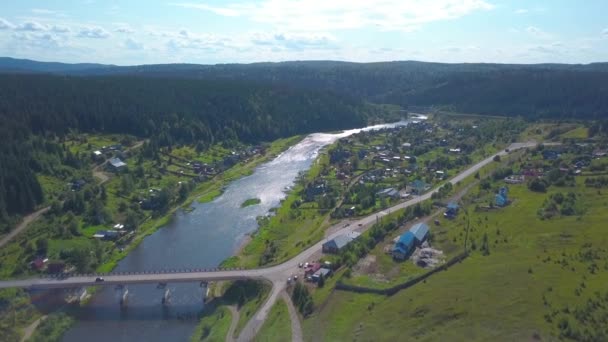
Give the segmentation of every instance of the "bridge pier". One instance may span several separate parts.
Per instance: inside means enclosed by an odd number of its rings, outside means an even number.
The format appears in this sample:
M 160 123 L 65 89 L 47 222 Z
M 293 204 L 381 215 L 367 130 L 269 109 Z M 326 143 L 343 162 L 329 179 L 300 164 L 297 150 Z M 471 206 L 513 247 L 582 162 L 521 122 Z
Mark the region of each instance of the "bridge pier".
M 126 308 L 128 303 L 128 296 L 129 292 L 128 288 L 124 287 L 124 290 L 121 296 L 120 300 L 120 304 L 121 308 Z
M 170 289 L 166 289 L 165 291 L 161 303 L 162 301 L 163 306 L 168 306 L 170 303 L 171 296 L 171 292 Z

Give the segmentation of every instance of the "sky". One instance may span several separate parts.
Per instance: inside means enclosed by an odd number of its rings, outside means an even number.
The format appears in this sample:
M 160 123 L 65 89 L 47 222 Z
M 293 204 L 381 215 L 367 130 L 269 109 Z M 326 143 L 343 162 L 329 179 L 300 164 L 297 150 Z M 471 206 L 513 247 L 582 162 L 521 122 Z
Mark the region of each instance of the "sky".
M 299 60 L 338 60 L 360 62 L 411 60 L 442 62 L 550 63 L 584 63 L 608 61 L 608 0 L 311 0 L 18 0 L 2 0 L 0 4 L 0 56 L 72 63 L 87 62 L 122 65 L 168 63 L 199 63 L 204 64 Z

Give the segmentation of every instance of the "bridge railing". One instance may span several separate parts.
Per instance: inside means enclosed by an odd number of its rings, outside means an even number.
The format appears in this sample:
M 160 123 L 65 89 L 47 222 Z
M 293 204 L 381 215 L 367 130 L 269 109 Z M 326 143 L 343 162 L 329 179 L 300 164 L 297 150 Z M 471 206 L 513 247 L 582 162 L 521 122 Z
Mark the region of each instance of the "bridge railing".
M 64 273 L 44 274 L 40 274 L 38 278 L 47 279 L 63 279 L 67 277 L 94 277 L 117 276 L 138 275 L 161 274 L 190 273 L 214 272 L 229 271 L 236 271 L 247 270 L 241 267 L 221 268 L 217 267 L 215 268 L 196 268 L 174 269 L 154 270 L 132 271 L 116 271 L 105 273 L 93 272 L 95 273 Z

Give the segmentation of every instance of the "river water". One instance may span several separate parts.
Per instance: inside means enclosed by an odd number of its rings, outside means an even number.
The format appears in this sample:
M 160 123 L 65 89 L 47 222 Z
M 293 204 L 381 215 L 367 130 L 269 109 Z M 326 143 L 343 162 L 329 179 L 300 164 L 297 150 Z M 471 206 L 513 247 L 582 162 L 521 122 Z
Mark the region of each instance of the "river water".
M 298 174 L 308 169 L 317 156 L 320 149 L 341 138 L 363 131 L 406 125 L 407 120 L 396 123 L 349 130 L 335 134 L 316 133 L 310 135 L 271 161 L 257 167 L 252 175 L 240 179 L 230 184 L 221 196 L 208 203 L 193 203 L 194 210 L 188 213 L 178 212 L 171 223 L 144 239 L 141 244 L 117 265 L 116 272 L 216 267 L 220 262 L 234 254 L 247 235 L 257 229 L 256 217 L 267 214 L 271 208 L 277 207 L 285 196 L 285 190 L 293 184 Z M 202 310 L 205 290 L 198 284 L 168 284 L 167 288 L 171 291 L 170 305 L 162 306 L 162 299 L 165 289 L 160 289 L 153 285 L 128 285 L 128 304 L 124 310 L 119 305 L 123 290 L 107 287 L 94 295 L 90 303 L 76 311 L 77 323 L 64 336 L 63 341 L 187 341 L 197 324 L 196 316 Z M 260 198 L 261 204 L 242 208 L 241 204 L 248 198 Z

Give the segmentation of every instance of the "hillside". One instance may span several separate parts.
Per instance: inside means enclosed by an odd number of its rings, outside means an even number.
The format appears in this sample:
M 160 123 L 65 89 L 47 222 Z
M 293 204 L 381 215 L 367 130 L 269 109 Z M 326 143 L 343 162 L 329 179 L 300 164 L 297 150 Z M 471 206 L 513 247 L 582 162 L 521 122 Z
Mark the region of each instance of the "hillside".
M 31 70 L 76 75 L 126 75 L 148 77 L 243 81 L 326 91 L 357 98 L 376 103 L 387 103 L 400 105 L 426 106 L 433 105 L 456 111 L 529 117 L 574 118 L 601 118 L 608 109 L 608 63 L 595 63 L 584 65 L 556 64 L 536 64 L 530 65 L 473 63 L 457 64 L 433 63 L 410 61 L 367 63 L 355 63 L 331 61 L 294 61 L 278 63 L 199 65 L 193 64 L 171 64 L 116 67 L 118 66 L 64 67 L 43 64 L 37 65 L 26 64 Z M 0 71 L 6 65 L 0 61 Z
M 132 77 L 68 77 L 45 75 L 0 74 L 0 119 L 3 123 L 0 129 L 0 222 L 13 215 L 29 212 L 44 199 L 34 172 L 57 172 L 56 162 L 48 162 L 49 155 L 54 155 L 60 163 L 76 164 L 81 156 L 66 155 L 56 142 L 71 131 L 127 134 L 150 139 L 150 145 L 155 147 L 195 144 L 202 150 L 212 144 L 230 141 L 253 143 L 318 131 L 336 130 L 363 126 L 374 109 L 357 101 L 323 92 L 296 90 L 284 87 L 258 85 L 241 82 L 174 79 L 147 79 Z

